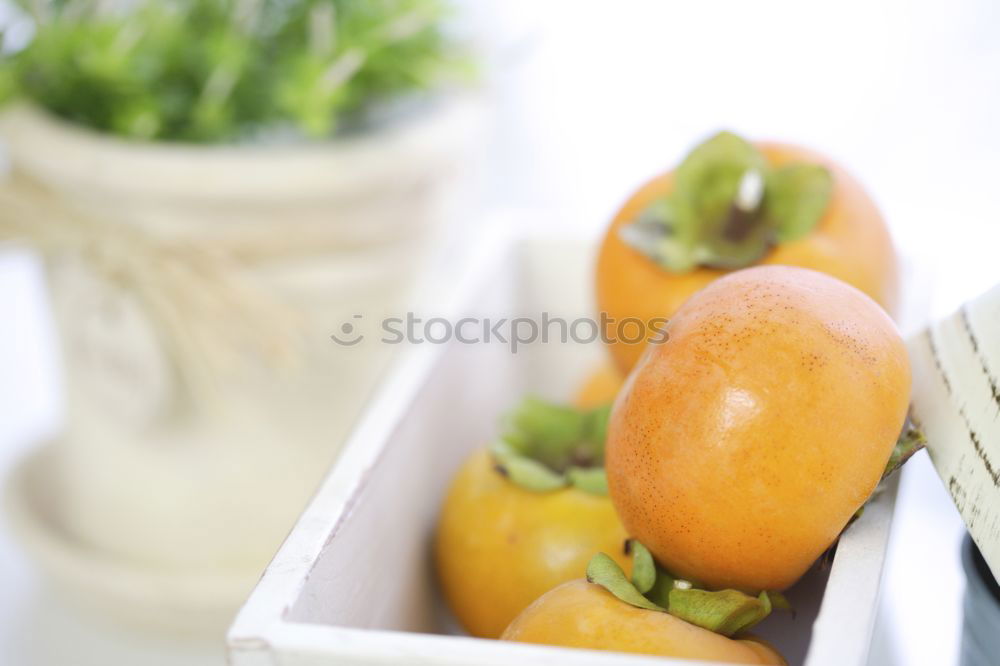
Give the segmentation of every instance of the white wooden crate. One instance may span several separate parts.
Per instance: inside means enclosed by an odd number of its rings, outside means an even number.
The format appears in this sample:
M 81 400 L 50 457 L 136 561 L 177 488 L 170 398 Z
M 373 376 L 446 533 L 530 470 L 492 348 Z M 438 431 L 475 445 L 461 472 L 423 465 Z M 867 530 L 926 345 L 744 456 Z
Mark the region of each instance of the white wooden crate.
M 271 563 L 229 631 L 228 646 L 232 666 L 381 665 L 455 665 L 564 664 L 568 666 L 692 663 L 687 661 L 482 640 L 457 635 L 436 591 L 430 545 L 437 514 L 450 478 L 466 455 L 495 437 L 498 417 L 526 392 L 563 400 L 603 356 L 602 344 L 536 344 L 512 354 L 504 344 L 452 343 L 413 346 L 374 400 L 350 438 L 341 457 Z M 812 666 L 861 666 L 867 660 L 896 489 L 893 479 L 841 539 L 831 566 L 815 566 L 788 594 L 798 614 L 774 613 L 754 631 L 772 641 L 791 663 Z M 542 311 L 569 319 L 591 315 L 592 247 L 581 243 L 532 239 L 492 240 L 474 254 L 451 302 L 425 314 L 456 320 L 463 316 L 539 316 Z

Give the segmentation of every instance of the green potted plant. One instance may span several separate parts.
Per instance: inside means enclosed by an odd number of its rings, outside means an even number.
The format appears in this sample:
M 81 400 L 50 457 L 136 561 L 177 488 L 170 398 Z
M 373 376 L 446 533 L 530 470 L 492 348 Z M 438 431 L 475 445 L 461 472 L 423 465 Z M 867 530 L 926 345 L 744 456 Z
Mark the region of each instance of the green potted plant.
M 388 356 L 378 345 L 340 348 L 329 339 L 347 321 L 399 307 L 434 242 L 435 230 L 462 189 L 463 162 L 477 126 L 475 105 L 452 89 L 468 67 L 445 28 L 448 8 L 437 0 L 151 0 L 120 6 L 95 0 L 27 3 L 36 26 L 32 40 L 0 59 L 0 133 L 12 165 L 12 176 L 2 189 L 0 233 L 31 242 L 44 256 L 66 364 L 66 432 L 24 463 L 13 484 L 15 522 L 41 563 L 78 597 L 137 625 L 187 631 L 219 628 L 245 596 L 321 476 Z

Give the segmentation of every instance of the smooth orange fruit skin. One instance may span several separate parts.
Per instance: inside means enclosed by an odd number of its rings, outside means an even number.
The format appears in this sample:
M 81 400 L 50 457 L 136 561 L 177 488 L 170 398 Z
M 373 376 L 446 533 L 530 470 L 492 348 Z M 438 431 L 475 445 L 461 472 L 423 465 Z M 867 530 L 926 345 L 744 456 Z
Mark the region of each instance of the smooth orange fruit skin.
M 785 664 L 784 659 L 770 647 L 749 638 L 731 639 L 688 623 L 664 612 L 646 610 L 634 607 L 616 598 L 603 588 L 581 578 L 563 584 L 540 597 L 515 619 L 502 635 L 502 640 L 580 648 L 584 648 L 744 664 Z
M 825 165 L 834 176 L 834 191 L 829 207 L 815 229 L 804 238 L 776 246 L 758 263 L 769 265 L 789 265 L 810 268 L 836 277 L 856 287 L 870 296 L 891 314 L 895 314 L 898 297 L 898 262 L 888 229 L 877 207 L 858 182 L 842 169 L 824 157 L 798 147 L 761 142 L 757 145 L 771 165 L 779 166 L 793 161 Z M 673 175 L 672 170 L 649 181 L 628 200 L 614 218 L 600 248 L 596 271 L 596 295 L 598 308 L 616 322 L 632 316 L 644 322 L 660 317 L 670 317 L 694 292 L 728 272 L 704 268 L 681 274 L 669 272 L 623 242 L 619 234 L 620 228 L 631 222 L 653 201 L 671 191 Z M 609 345 L 610 353 L 624 375 L 638 360 L 646 344 L 615 342 Z
M 488 451 L 482 450 L 473 454 L 458 472 L 446 497 L 439 521 L 435 542 L 435 558 L 438 576 L 446 599 L 458 620 L 471 635 L 496 639 L 515 616 L 539 596 L 559 584 L 583 575 L 591 556 L 600 551 L 606 552 L 627 569 L 628 559 L 622 549 L 627 536 L 608 497 L 591 494 L 572 488 L 540 493 L 521 489 L 499 474 Z
M 583 409 L 595 408 L 613 402 L 624 381 L 623 377 L 616 365 L 610 362 L 606 362 L 591 373 L 580 387 L 573 400 L 574 406 Z
M 776 266 L 745 269 L 717 280 L 691 298 L 670 321 L 668 341 L 650 346 L 616 400 L 609 425 L 606 462 L 610 495 L 628 532 L 641 541 L 670 572 L 716 588 L 735 588 L 750 592 L 785 589 L 796 581 L 837 536 L 875 489 L 903 424 L 910 399 L 910 368 L 904 344 L 889 316 L 864 294 L 844 283 L 812 270 Z

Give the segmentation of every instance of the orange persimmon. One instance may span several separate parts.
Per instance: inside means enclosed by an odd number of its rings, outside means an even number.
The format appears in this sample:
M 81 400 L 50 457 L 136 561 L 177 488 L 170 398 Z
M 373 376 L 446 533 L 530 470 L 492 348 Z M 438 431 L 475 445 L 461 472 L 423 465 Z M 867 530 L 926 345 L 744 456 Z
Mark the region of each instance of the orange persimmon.
M 835 539 L 877 486 L 905 420 L 910 397 L 910 371 L 905 346 L 891 319 L 875 302 L 854 287 L 823 274 L 800 268 L 768 265 L 734 272 L 709 284 L 681 306 L 668 325 L 669 340 L 649 347 L 616 399 L 609 424 L 605 462 L 610 496 L 629 534 L 643 543 L 669 572 L 715 589 L 782 590 L 794 583 Z
M 897 306 L 898 276 L 897 259 L 887 227 L 876 205 L 858 182 L 844 170 L 824 157 L 800 147 L 775 143 L 756 143 L 756 147 L 770 169 L 799 164 L 824 166 L 831 178 L 829 200 L 814 226 L 803 236 L 769 245 L 761 256 L 752 258 L 752 264 L 789 265 L 810 268 L 837 277 L 866 293 L 893 315 Z M 647 323 L 657 318 L 670 317 L 693 293 L 727 273 L 726 269 L 698 264 L 688 270 L 670 271 L 625 241 L 621 232 L 658 201 L 671 195 L 675 188 L 675 171 L 671 170 L 650 180 L 631 196 L 614 217 L 600 247 L 596 270 L 596 297 L 598 308 L 616 323 L 631 318 Z M 621 372 L 626 375 L 637 361 L 645 346 L 643 342 L 614 340 L 610 335 L 609 349 Z
M 520 614 L 503 633 L 502 640 L 570 647 L 595 649 L 743 664 L 786 664 L 784 660 L 773 648 L 752 637 L 730 638 L 688 623 L 667 613 L 634 607 L 616 598 L 602 587 L 582 579 L 576 579 L 556 587 L 539 598 Z
M 591 373 L 580 387 L 573 399 L 573 404 L 580 408 L 592 408 L 611 403 L 615 398 L 623 383 L 623 377 L 615 364 L 609 362 L 605 362 Z
M 437 572 L 446 600 L 463 627 L 474 636 L 497 639 L 514 617 L 543 593 L 561 583 L 579 576 L 596 550 L 611 553 L 622 566 L 629 560 L 622 549 L 627 536 L 608 497 L 569 487 L 543 492 L 537 492 L 520 487 L 498 471 L 496 462 L 486 449 L 473 454 L 454 478 L 439 519 L 434 549 Z

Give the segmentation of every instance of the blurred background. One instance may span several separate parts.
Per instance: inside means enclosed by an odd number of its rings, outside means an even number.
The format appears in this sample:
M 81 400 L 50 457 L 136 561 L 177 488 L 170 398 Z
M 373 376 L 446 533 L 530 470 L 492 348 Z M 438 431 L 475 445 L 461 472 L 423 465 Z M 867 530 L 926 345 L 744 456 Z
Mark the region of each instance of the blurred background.
M 597 239 L 619 205 L 644 180 L 676 163 L 693 143 L 719 129 L 806 144 L 841 163 L 864 183 L 884 211 L 906 265 L 911 300 L 932 316 L 942 316 L 1000 281 L 1000 195 L 1000 6 L 991 1 L 677 2 L 465 1 L 441 9 L 436 2 L 189 2 L 186 15 L 154 2 L 139 22 L 90 25 L 91 2 L 15 4 L 0 0 L 3 50 L 16 60 L 0 74 L 0 95 L 10 98 L 0 132 L 13 182 L 0 198 L 0 458 L 8 507 L 0 533 L 0 664 L 218 664 L 224 657 L 218 636 L 180 642 L 133 631 L 105 618 L 141 596 L 164 595 L 139 621 L 188 631 L 175 609 L 201 604 L 188 624 L 224 623 L 229 601 L 243 595 L 334 454 L 328 441 L 341 437 L 390 360 L 381 350 L 338 358 L 325 338 L 351 311 L 382 312 L 430 294 L 411 288 L 494 220 L 519 220 L 525 231 Z M 964 580 L 957 550 L 965 529 L 924 453 L 907 466 L 899 500 L 871 663 L 957 664 Z M 82 542 L 142 565 L 123 574 L 104 559 L 78 552 Z M 56 21 L 51 31 L 35 31 L 32 14 Z M 112 598 L 103 609 L 85 600 L 110 589 Z M 129 231 L 109 234 L 108 224 L 125 220 Z M 44 522 L 74 527 L 54 536 Z

